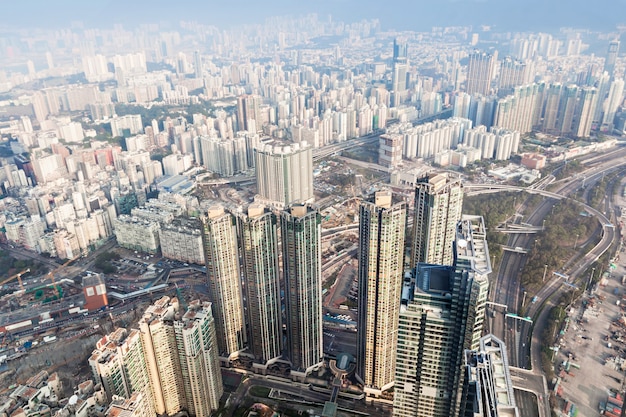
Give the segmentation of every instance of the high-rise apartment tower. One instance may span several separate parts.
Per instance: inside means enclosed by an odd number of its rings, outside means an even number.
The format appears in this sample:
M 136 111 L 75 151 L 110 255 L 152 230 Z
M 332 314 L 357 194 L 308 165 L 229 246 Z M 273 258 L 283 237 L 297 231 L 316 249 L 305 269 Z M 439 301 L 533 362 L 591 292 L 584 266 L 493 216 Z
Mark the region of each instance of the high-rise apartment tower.
M 279 208 L 283 208 L 294 202 L 304 203 L 312 201 L 314 197 L 313 180 L 312 149 L 304 144 L 293 144 L 289 146 L 276 146 L 266 145 L 255 150 L 256 179 L 258 196 L 260 201 Z
M 214 322 L 209 302 L 192 301 L 186 310 L 181 309 L 178 299 L 165 296 L 147 308 L 138 324 L 139 329 L 119 329 L 99 340 L 89 362 L 97 382 L 102 382 L 109 397 L 119 396 L 129 399 L 140 394 L 151 414 L 174 415 L 183 411 L 194 417 L 207 417 L 219 407 L 219 401 L 223 392 Z
M 620 42 L 619 40 L 612 40 L 609 44 L 605 61 L 604 70 L 607 71 L 610 77 L 613 78 L 615 74 L 615 65 L 619 54 Z
M 395 107 L 402 103 L 406 95 L 407 85 L 408 59 L 408 46 L 405 40 L 394 39 L 393 51 L 392 74 L 392 84 L 391 88 L 392 94 L 392 107 Z
M 406 219 L 406 205 L 402 203 L 393 204 L 391 191 L 381 191 L 376 193 L 374 202 L 363 203 L 360 208 L 359 217 L 358 292 L 359 296 L 357 346 L 357 374 L 364 384 L 366 393 L 373 395 L 377 395 L 393 386 L 395 366 L 395 350 L 397 342 L 397 330 L 402 286 Z
M 418 180 L 416 184 L 411 255 L 411 268 L 415 267 L 420 262 L 443 265 L 451 265 L 453 261 L 453 244 L 455 237 L 456 225 L 461 217 L 463 198 L 463 188 L 460 178 L 454 178 L 446 173 L 430 176 L 426 176 Z
M 490 94 L 491 88 L 491 83 L 494 78 L 495 72 L 495 67 L 497 60 L 497 51 L 492 54 L 476 51 L 470 55 L 469 59 L 467 79 L 466 92 L 471 95 L 476 94 L 480 94 L 486 96 Z
M 241 214 L 237 216 L 240 238 L 240 244 L 247 303 L 247 314 L 249 334 L 249 348 L 255 359 L 254 367 L 265 369 L 267 364 L 282 356 L 282 335 L 279 258 L 277 227 L 277 216 L 259 204 L 251 204 L 247 210 L 247 214 Z
M 404 281 L 399 317 L 394 394 L 394 417 L 445 417 L 458 415 L 462 391 L 464 351 L 478 349 L 483 326 L 488 288 L 488 278 L 491 268 L 483 219 L 478 216 L 463 216 L 456 229 L 454 265 L 449 266 L 420 263 Z
M 201 217 L 208 282 L 209 298 L 213 304 L 213 312 L 215 319 L 218 345 L 221 360 L 228 361 L 237 357 L 239 352 L 244 349 L 246 339 L 240 275 L 240 270 L 237 235 L 235 218 L 224 210 L 223 206 L 215 205 L 210 207 L 206 215 Z
M 281 213 L 281 226 L 283 261 L 283 271 L 285 290 L 285 299 L 287 340 L 286 353 L 292 365 L 291 373 L 295 378 L 303 377 L 323 363 L 322 322 L 321 253 L 321 214 L 316 210 L 305 205 L 293 205 Z

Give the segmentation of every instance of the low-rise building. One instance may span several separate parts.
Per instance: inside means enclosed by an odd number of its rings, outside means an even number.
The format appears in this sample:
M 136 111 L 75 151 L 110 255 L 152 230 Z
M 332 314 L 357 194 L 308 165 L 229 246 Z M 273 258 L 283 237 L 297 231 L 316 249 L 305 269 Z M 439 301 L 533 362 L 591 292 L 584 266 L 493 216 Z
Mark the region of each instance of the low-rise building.
M 84 308 L 90 311 L 94 311 L 106 306 L 109 304 L 105 282 L 103 278 L 100 274 L 91 274 L 83 277 L 82 283 L 85 300 Z
M 128 400 L 123 397 L 114 397 L 106 413 L 106 417 L 152 417 L 154 414 L 153 410 L 149 406 L 144 395 L 140 392 L 134 392 Z
M 159 233 L 159 223 L 126 215 L 120 215 L 117 219 L 113 220 L 114 231 L 118 244 L 123 247 L 128 249 L 140 251 L 153 254 L 157 252 L 160 246 Z
M 204 253 L 202 241 L 202 237 L 199 220 L 193 219 L 189 219 L 177 218 L 170 224 L 162 224 L 159 230 L 159 236 L 162 255 L 167 258 L 189 263 L 204 264 Z
M 533 153 L 522 153 L 521 165 L 525 166 L 526 168 L 539 170 L 545 167 L 546 159 L 544 155 Z

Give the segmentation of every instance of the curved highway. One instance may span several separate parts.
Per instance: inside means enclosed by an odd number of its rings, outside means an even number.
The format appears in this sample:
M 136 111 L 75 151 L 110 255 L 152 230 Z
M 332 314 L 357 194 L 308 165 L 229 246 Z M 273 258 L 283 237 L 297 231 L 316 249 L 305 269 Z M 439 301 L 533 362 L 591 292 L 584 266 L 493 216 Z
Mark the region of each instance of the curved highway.
M 547 197 L 524 222 L 537 226 L 541 226 L 544 219 L 557 201 L 566 198 L 568 194 L 580 188 L 582 182 L 586 181 L 586 187 L 593 187 L 600 178 L 607 174 L 622 169 L 626 161 L 619 164 L 612 164 L 608 167 L 596 167 L 590 175 L 573 177 L 556 192 L 552 192 L 541 189 L 492 184 L 469 184 L 464 187 L 470 191 L 467 195 L 508 191 L 527 192 L 533 194 L 539 194 Z M 499 272 L 493 288 L 495 297 L 492 301 L 498 304 L 507 305 L 509 312 L 518 313 L 521 307 L 529 305 L 528 300 L 520 299 L 520 285 L 518 276 L 523 267 L 525 259 L 524 254 L 509 252 L 504 252 Z M 501 317 L 497 315 L 492 319 L 491 331 L 503 337 L 508 347 L 511 366 L 526 367 L 530 364 L 525 344 L 530 330 L 528 322 L 508 316 Z M 561 272 L 574 278 L 600 257 L 611 245 L 617 233 L 614 226 L 605 214 L 586 204 L 574 200 L 598 219 L 602 227 L 602 239 L 597 245 L 573 266 Z M 545 300 L 553 294 L 562 284 L 560 277 L 551 275 L 546 284 L 536 295 L 539 300 Z M 527 235 L 511 235 L 507 244 L 511 247 L 520 247 L 527 248 L 534 237 Z M 527 316 L 535 317 L 542 303 L 530 305 Z M 538 359 L 531 365 L 537 365 Z
M 489 319 L 489 331 L 503 338 L 508 346 L 510 366 L 524 368 L 530 366 L 536 374 L 542 374 L 541 365 L 541 347 L 540 336 L 549 314 L 551 305 L 550 298 L 560 291 L 565 291 L 562 278 L 552 274 L 546 275 L 546 284 L 536 295 L 540 302 L 532 303 L 521 290 L 518 276 L 525 262 L 525 255 L 512 252 L 504 252 L 496 279 L 491 290 L 490 302 L 509 307 L 505 310 L 501 307 L 494 306 L 489 310 L 494 312 Z M 582 187 L 587 189 L 592 187 L 606 175 L 624 169 L 626 150 L 622 148 L 607 154 L 590 158 L 585 163 L 590 167 L 583 172 L 563 180 L 555 181 L 559 186 L 557 190 L 552 192 L 538 188 L 526 188 L 487 184 L 466 184 L 467 195 L 508 191 L 522 191 L 547 197 L 524 222 L 540 227 L 555 203 Z M 618 236 L 612 221 L 614 208 L 612 208 L 610 198 L 606 198 L 604 214 L 584 203 L 576 202 L 598 219 L 601 225 L 602 237 L 599 243 L 582 257 L 564 267 L 561 272 L 572 281 L 608 250 Z M 513 247 L 527 247 L 533 239 L 532 235 L 510 235 L 507 245 Z M 503 313 L 519 313 L 522 307 L 529 308 L 525 315 L 530 317 L 533 323 Z M 544 406 L 542 413 L 549 411 L 548 396 L 543 394 L 542 402 Z M 547 394 L 544 386 L 537 386 L 536 392 Z M 546 180 L 542 185 L 549 185 L 552 181 Z M 528 342 L 532 334 L 532 343 Z

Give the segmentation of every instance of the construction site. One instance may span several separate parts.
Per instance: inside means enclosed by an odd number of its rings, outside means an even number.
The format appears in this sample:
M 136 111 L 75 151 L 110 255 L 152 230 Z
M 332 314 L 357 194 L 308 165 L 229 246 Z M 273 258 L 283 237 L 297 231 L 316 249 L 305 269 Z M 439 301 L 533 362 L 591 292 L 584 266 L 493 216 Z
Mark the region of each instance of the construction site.
M 154 260 L 160 266 L 138 259 L 134 254 L 116 247 L 113 251 L 120 251 L 120 260 L 114 263 L 115 273 L 107 276 L 86 270 L 87 265 L 75 259 L 69 260 L 43 273 L 31 274 L 29 269 L 19 271 L 0 281 L 0 388 L 0 397 L 15 385 L 20 384 L 39 371 L 56 372 L 63 381 L 63 387 L 71 393 L 75 384 L 92 376 L 86 360 L 99 338 L 115 328 L 130 325 L 138 320 L 145 306 L 155 297 L 164 292 L 176 293 L 181 299 L 183 290 L 196 292 L 189 286 L 203 281 L 204 272 L 197 266 L 187 267 L 165 260 Z

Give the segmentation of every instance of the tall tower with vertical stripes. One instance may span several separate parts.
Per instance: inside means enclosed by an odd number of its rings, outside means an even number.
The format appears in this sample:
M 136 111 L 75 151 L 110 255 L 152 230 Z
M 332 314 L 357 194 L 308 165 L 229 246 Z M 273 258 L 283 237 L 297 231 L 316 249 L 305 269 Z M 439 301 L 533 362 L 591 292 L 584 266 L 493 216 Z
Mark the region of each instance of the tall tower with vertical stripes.
M 414 215 L 411 257 L 411 268 L 415 267 L 420 262 L 443 265 L 451 265 L 453 261 L 453 245 L 456 225 L 461 217 L 463 198 L 463 187 L 460 179 L 451 177 L 446 173 L 433 176 L 425 176 L 417 181 L 415 193 L 415 211 Z
M 397 331 L 403 274 L 406 215 L 406 205 L 402 203 L 393 204 L 391 191 L 381 191 L 376 193 L 374 202 L 366 202 L 361 205 L 359 214 L 358 295 L 357 374 L 363 383 L 367 394 L 376 396 L 393 386 L 395 367 L 395 350 L 397 342 Z
M 213 305 L 213 314 L 215 318 L 218 345 L 221 360 L 228 361 L 236 358 L 240 351 L 244 349 L 246 340 L 243 304 L 241 286 L 237 235 L 235 218 L 229 213 L 225 212 L 222 206 L 217 205 L 210 207 L 206 215 L 201 217 L 208 282 L 209 298 Z
M 483 219 L 479 216 L 464 216 L 455 230 L 454 262 L 452 266 L 419 263 L 413 271 L 411 278 L 404 281 L 399 317 L 396 362 L 393 416 L 398 417 L 442 417 L 457 416 L 462 396 L 464 350 L 476 350 L 480 345 L 488 291 L 488 278 L 491 268 Z
M 281 304 L 280 291 L 279 251 L 277 225 L 277 216 L 259 204 L 253 204 L 248 207 L 246 214 L 241 214 L 237 216 L 246 296 L 250 351 L 254 356 L 254 367 L 265 369 L 268 364 L 281 357 L 283 345 L 282 338 Z
M 287 339 L 286 353 L 292 365 L 292 376 L 301 378 L 323 364 L 322 319 L 321 251 L 321 214 L 317 210 L 305 205 L 293 205 L 281 213 L 281 226 L 286 317 Z

